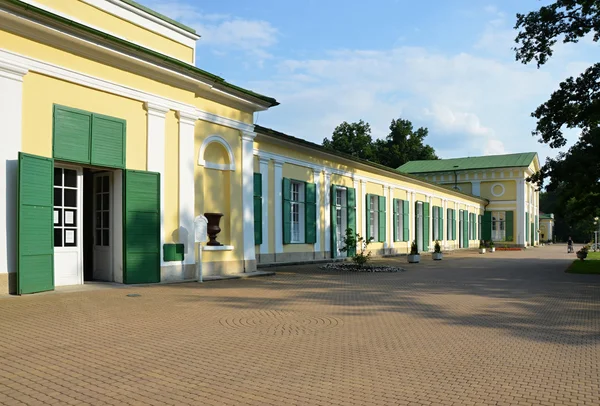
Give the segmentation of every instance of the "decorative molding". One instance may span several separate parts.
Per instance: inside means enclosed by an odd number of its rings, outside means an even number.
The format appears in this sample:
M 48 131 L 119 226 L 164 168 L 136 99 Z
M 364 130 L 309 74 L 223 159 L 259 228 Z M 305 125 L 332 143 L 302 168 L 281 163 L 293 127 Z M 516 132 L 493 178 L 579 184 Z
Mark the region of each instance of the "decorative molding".
M 206 245 L 202 247 L 203 252 L 204 251 L 232 251 L 234 250 L 234 246 L 228 245 L 214 246 L 210 246 Z
M 195 126 L 195 124 L 198 119 L 198 118 L 196 113 L 192 114 L 188 112 L 182 111 L 177 111 L 177 116 L 181 124 L 183 124 Z
M 230 146 L 225 139 L 218 135 L 211 135 L 204 140 L 199 150 L 198 163 L 199 166 L 204 166 L 205 168 L 212 169 L 234 171 L 236 170 L 234 155 L 232 150 Z M 229 159 L 230 164 L 219 164 L 208 162 L 204 159 L 205 152 L 206 148 L 212 143 L 217 143 L 221 145 L 226 149 Z
M 222 116 L 211 113 L 198 109 L 196 109 L 196 116 L 198 119 L 231 128 L 250 133 L 254 133 L 254 125 Z
M 163 118 L 164 119 L 166 115 L 170 110 L 169 108 L 161 105 L 152 103 L 150 102 L 146 102 L 145 105 L 148 114 L 159 118 Z
M 500 197 L 504 195 L 506 190 L 503 184 L 499 183 L 495 183 L 491 186 L 490 190 L 492 195 L 496 197 Z M 501 192 L 499 193 L 495 193 L 494 189 L 497 187 L 499 187 L 501 188 Z
M 13 80 L 22 82 L 24 76 L 28 73 L 28 69 L 17 64 L 13 63 L 9 61 L 0 61 L 0 77 Z

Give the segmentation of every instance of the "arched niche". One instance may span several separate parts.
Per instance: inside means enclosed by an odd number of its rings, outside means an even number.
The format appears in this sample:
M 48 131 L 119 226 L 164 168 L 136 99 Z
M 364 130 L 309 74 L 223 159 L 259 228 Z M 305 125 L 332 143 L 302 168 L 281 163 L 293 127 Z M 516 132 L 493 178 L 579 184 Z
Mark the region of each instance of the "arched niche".
M 235 162 L 233 152 L 230 145 L 225 139 L 217 135 L 213 135 L 206 138 L 200 147 L 198 165 L 203 166 L 206 168 L 211 169 L 231 171 L 235 171 Z

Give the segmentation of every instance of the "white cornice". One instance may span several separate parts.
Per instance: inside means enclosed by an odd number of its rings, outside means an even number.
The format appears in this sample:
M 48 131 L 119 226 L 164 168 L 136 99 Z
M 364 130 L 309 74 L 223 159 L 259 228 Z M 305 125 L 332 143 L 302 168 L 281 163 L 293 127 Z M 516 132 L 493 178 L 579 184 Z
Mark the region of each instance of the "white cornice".
M 23 81 L 23 76 L 27 74 L 28 69 L 24 67 L 9 61 L 4 61 L 0 60 L 0 76 L 5 78 L 17 81 Z
M 210 113 L 197 109 L 196 112 L 196 116 L 198 119 L 221 125 L 239 130 L 245 132 L 254 132 L 254 125 L 252 124 L 244 123 L 244 122 L 221 116 Z

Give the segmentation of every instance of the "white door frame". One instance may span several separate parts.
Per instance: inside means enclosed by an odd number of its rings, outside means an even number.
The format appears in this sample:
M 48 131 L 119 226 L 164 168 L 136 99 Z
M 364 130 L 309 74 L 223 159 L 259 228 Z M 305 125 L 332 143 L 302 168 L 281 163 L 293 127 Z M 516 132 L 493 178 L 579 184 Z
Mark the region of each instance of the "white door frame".
M 83 225 L 82 223 L 83 215 L 82 211 L 83 207 L 83 167 L 55 161 L 53 169 L 53 183 L 54 181 L 54 168 L 75 170 L 77 173 L 77 218 L 76 220 L 77 224 L 76 228 L 77 232 L 77 247 L 54 247 L 54 262 L 55 266 L 54 271 L 54 276 L 55 286 L 61 286 L 64 284 L 56 284 L 56 257 L 66 253 L 77 252 L 78 256 L 77 270 L 78 274 L 77 280 L 77 284 L 84 284 L 83 265 L 83 252 L 82 248 L 83 240 Z M 64 231 L 64 195 L 63 193 L 62 218 L 62 228 Z M 64 232 L 63 234 L 63 246 L 64 244 Z M 53 191 L 54 189 L 54 182 L 53 184 Z

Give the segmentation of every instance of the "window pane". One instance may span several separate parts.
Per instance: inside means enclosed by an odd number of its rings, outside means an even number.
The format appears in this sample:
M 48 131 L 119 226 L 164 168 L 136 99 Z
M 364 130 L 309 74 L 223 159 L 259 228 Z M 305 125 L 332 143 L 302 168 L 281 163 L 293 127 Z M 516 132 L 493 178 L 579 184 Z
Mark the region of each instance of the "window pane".
M 96 182 L 96 192 L 98 193 L 102 191 L 102 178 L 100 177 L 96 177 L 95 184 Z
M 54 206 L 62 206 L 62 189 L 60 188 L 54 188 Z
M 62 209 L 54 209 L 54 225 L 57 226 L 61 226 L 62 224 Z
M 96 194 L 96 205 L 95 210 L 102 210 L 102 195 L 100 194 Z
M 77 230 L 75 229 L 65 229 L 64 232 L 64 246 L 67 247 L 73 247 L 77 246 Z
M 76 217 L 77 213 L 76 210 L 65 210 L 64 213 L 64 225 L 67 226 L 76 227 L 77 225 L 77 221 Z
M 102 176 L 103 184 L 103 192 L 109 192 L 109 178 L 108 176 L 104 176 L 103 178 Z
M 98 246 L 102 245 L 102 230 L 100 229 L 96 229 L 95 236 L 95 245 Z
M 62 247 L 62 228 L 55 228 L 54 231 L 54 247 Z
M 67 207 L 77 207 L 77 190 L 75 189 L 64 189 L 64 206 Z
M 57 186 L 61 186 L 62 184 L 62 169 L 60 168 L 54 168 L 54 185 Z
M 77 172 L 74 170 L 68 169 L 64 169 L 64 180 L 65 186 L 70 187 L 77 187 Z
M 103 216 L 102 225 L 105 228 L 110 228 L 109 221 L 109 212 L 103 212 L 102 218 Z
M 109 210 L 110 207 L 109 202 L 109 194 L 103 194 L 102 197 L 102 201 L 103 201 L 102 205 L 102 209 L 105 210 Z
M 103 246 L 109 246 L 109 230 L 105 230 L 107 229 L 103 230 Z
M 95 228 L 97 229 L 102 228 L 102 212 L 98 211 L 95 214 Z

